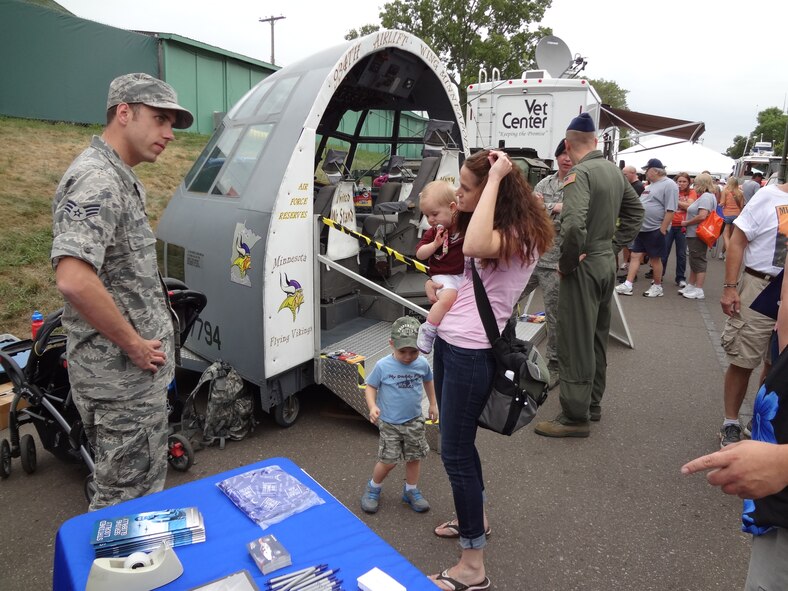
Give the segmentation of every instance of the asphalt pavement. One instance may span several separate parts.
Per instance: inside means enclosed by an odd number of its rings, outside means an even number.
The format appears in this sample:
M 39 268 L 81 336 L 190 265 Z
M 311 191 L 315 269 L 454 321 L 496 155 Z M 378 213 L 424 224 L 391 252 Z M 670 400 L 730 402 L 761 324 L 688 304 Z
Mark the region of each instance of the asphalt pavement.
M 651 299 L 639 295 L 649 286 L 641 271 L 634 295 L 620 300 L 635 343 L 634 350 L 612 340 L 608 352 L 608 381 L 601 422 L 592 424 L 591 438 L 562 440 L 539 437 L 530 425 L 510 438 L 480 430 L 478 442 L 485 472 L 492 535 L 484 557 L 494 590 L 572 590 L 703 591 L 743 588 L 749 555 L 749 537 L 740 531 L 741 502 L 708 485 L 702 475 L 682 476 L 679 470 L 683 462 L 718 448 L 718 433 L 722 420 L 722 383 L 724 363 L 718 346 L 724 318 L 719 306 L 724 262 L 710 259 L 705 301 L 686 300 L 675 293 L 672 261 L 669 265 L 664 298 Z M 436 538 L 431 529 L 454 515 L 450 489 L 438 455 L 432 452 L 423 465 L 420 487 L 433 509 L 418 515 L 398 500 L 405 471 L 397 467 L 385 484 L 379 513 L 369 516 L 360 511 L 359 497 L 376 461 L 377 430 L 322 387 L 303 394 L 301 415 L 293 427 L 284 430 L 265 419 L 247 439 L 197 452 L 197 462 L 188 473 L 169 472 L 168 487 L 270 457 L 289 456 L 424 573 L 436 573 L 454 564 L 460 552 L 456 541 Z M 78 465 L 65 464 L 39 447 L 37 472 L 27 476 L 15 458 L 10 479 L 0 482 L 0 587 L 5 591 L 51 589 L 55 534 L 64 521 L 87 510 L 82 488 L 84 470 Z M 558 411 L 558 390 L 554 390 L 536 419 L 552 418 Z M 755 394 L 754 376 L 748 398 Z

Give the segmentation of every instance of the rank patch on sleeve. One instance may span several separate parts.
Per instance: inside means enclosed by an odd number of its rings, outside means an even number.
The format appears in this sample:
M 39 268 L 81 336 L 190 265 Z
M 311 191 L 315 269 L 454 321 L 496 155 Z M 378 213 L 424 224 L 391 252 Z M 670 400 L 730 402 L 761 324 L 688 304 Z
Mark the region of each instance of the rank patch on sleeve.
M 100 205 L 97 204 L 82 206 L 69 199 L 64 207 L 66 213 L 73 221 L 83 221 L 90 217 L 97 215 L 100 210 Z
M 576 179 L 576 172 L 575 174 L 574 172 L 569 174 L 565 177 L 563 182 L 564 186 L 574 182 Z

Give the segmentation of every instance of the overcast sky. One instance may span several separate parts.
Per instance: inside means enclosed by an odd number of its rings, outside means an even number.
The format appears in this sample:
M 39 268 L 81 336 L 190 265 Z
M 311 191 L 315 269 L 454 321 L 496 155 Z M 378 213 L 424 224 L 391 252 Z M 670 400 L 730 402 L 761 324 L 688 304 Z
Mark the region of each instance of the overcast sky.
M 629 91 L 628 103 L 631 110 L 684 119 L 705 121 L 707 130 L 702 139 L 705 146 L 724 152 L 735 135 L 747 135 L 755 128 L 757 112 L 774 106 L 785 109 L 788 90 L 788 69 L 779 57 L 788 21 L 788 1 L 768 0 L 747 5 L 722 3 L 692 0 L 596 0 L 580 3 L 575 0 L 554 0 L 543 21 L 575 52 L 587 58 L 586 76 L 613 80 Z M 58 0 L 61 5 L 80 17 L 131 30 L 157 31 L 177 34 L 264 61 L 271 62 L 271 25 L 258 19 L 281 15 L 286 18 L 275 23 L 275 63 L 284 66 L 323 48 L 343 43 L 346 31 L 368 23 L 379 23 L 378 13 L 384 2 L 379 0 L 332 4 L 323 0 L 143 0 Z

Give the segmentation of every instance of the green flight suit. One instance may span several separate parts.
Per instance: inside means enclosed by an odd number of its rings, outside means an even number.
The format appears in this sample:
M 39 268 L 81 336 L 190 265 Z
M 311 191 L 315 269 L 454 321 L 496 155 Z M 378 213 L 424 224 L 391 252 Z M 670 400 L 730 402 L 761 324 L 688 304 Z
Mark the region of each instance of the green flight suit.
M 562 241 L 559 269 L 562 275 L 559 293 L 558 334 L 558 356 L 560 379 L 560 399 L 564 420 L 587 422 L 590 408 L 599 409 L 606 384 L 606 352 L 611 316 L 611 300 L 615 282 L 617 252 L 634 239 L 640 228 L 644 212 L 638 196 L 617 166 L 604 158 L 600 150 L 593 150 L 571 169 L 564 182 L 564 196 L 560 233 Z M 581 263 L 578 258 L 584 254 L 585 258 Z

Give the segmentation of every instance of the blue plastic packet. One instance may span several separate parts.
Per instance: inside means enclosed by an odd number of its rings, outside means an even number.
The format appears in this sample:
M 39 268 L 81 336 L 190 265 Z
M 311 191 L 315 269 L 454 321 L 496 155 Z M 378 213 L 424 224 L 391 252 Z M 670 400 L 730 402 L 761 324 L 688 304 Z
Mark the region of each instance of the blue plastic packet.
M 273 465 L 234 476 L 217 483 L 217 487 L 225 493 L 236 506 L 263 529 L 281 521 L 292 515 L 324 502 L 315 492 L 284 471 L 279 466 Z

